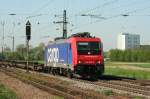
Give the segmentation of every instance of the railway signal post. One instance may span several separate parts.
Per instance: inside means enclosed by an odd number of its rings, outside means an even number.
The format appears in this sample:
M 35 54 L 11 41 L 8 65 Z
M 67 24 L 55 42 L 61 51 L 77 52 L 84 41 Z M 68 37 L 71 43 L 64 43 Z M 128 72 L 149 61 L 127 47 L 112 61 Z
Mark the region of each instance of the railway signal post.
M 28 63 L 29 59 L 29 41 L 31 38 L 31 25 L 29 21 L 27 21 L 26 26 L 26 45 L 27 55 L 26 62 L 27 60 L 26 69 L 28 73 L 29 71 L 29 61 Z

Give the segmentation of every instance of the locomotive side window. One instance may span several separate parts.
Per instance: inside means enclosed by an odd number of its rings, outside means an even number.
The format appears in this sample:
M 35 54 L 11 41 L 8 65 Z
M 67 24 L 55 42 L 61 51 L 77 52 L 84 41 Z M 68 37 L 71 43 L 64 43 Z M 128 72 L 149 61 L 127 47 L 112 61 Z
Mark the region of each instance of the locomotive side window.
M 101 44 L 98 42 L 78 42 L 77 45 L 77 50 L 79 55 L 96 55 L 100 54 L 100 50 Z

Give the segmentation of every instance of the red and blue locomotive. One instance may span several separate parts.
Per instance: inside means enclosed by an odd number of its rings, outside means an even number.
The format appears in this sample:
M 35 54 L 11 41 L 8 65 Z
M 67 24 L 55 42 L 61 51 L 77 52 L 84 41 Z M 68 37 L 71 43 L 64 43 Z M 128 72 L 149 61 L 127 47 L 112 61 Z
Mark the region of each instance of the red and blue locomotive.
M 54 74 L 58 74 L 67 75 L 70 77 L 74 76 L 73 75 L 82 77 L 86 78 L 87 77 L 98 77 L 102 75 L 104 71 L 104 62 L 103 53 L 102 42 L 100 38 L 93 37 L 88 33 L 77 33 L 79 34 L 75 34 L 66 39 L 55 40 L 55 41 L 48 45 L 45 50 L 45 66 L 48 67 L 49 71 L 53 73 Z

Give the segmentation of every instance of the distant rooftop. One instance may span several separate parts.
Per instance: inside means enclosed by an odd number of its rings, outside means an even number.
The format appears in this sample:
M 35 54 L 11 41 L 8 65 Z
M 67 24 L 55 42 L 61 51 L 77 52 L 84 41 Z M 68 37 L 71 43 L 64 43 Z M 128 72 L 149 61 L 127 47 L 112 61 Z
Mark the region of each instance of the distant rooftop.
M 136 34 L 126 33 L 120 33 L 123 35 L 138 35 L 140 34 Z

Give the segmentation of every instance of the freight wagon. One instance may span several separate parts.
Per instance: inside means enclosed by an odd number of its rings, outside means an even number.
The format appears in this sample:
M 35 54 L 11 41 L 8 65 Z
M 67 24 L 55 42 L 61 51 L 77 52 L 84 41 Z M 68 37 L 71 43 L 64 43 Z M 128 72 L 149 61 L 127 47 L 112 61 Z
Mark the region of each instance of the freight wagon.
M 51 73 L 56 74 L 66 75 L 70 77 L 77 76 L 87 78 L 96 77 L 96 78 L 102 75 L 104 71 L 104 62 L 103 53 L 102 42 L 100 38 L 93 37 L 88 33 L 77 33 L 79 34 L 75 34 L 66 39 L 63 39 L 57 40 L 47 45 L 47 46 L 45 49 L 45 65 Z

